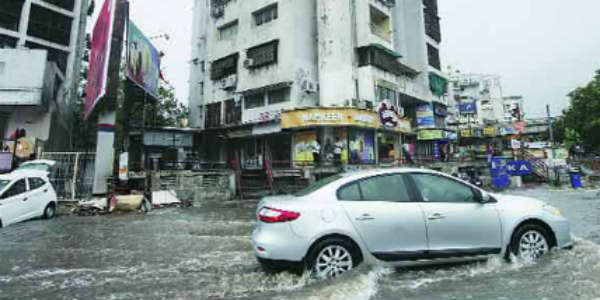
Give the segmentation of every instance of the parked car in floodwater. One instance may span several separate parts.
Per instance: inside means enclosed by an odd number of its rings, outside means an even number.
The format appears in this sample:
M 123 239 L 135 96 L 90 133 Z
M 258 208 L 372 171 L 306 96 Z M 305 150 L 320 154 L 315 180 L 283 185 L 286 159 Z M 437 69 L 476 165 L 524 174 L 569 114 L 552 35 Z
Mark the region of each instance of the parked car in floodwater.
M 490 194 L 474 185 L 442 173 L 421 169 L 388 169 L 365 171 L 338 175 L 321 180 L 294 195 L 266 197 L 258 205 L 258 222 L 253 233 L 254 251 L 261 265 L 268 270 L 278 269 L 283 266 L 301 266 L 310 270 L 312 275 L 320 278 L 338 276 L 362 263 L 383 265 L 392 267 L 465 261 L 488 258 L 492 255 L 500 255 L 507 258 L 512 253 L 524 260 L 535 260 L 549 251 L 552 247 L 567 248 L 572 247 L 569 223 L 561 214 L 559 210 L 538 200 L 524 197 Z
M 48 172 L 40 170 L 20 170 L 7 174 L 0 175 L 0 228 L 11 224 L 39 217 L 43 217 L 47 219 L 53 218 L 56 214 L 56 210 L 58 205 L 56 192 L 48 180 Z

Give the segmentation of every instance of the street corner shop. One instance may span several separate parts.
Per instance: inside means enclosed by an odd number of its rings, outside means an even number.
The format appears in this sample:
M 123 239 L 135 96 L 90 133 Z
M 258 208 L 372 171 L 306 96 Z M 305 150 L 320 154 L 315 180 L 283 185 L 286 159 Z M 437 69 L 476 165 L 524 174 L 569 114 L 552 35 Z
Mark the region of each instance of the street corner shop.
M 340 164 L 347 169 L 368 167 L 383 164 L 393 165 L 399 163 L 401 158 L 401 146 L 403 135 L 411 133 L 411 121 L 399 117 L 397 113 L 380 110 L 376 112 L 371 109 L 364 109 L 348 107 L 319 107 L 317 108 L 305 108 L 283 111 L 272 120 L 255 124 L 249 124 L 240 128 L 228 130 L 225 136 L 227 137 L 225 154 L 230 158 L 237 150 L 241 169 L 264 169 L 265 159 L 269 161 L 273 169 L 306 168 L 339 169 Z M 318 156 L 313 155 L 316 143 L 320 149 Z

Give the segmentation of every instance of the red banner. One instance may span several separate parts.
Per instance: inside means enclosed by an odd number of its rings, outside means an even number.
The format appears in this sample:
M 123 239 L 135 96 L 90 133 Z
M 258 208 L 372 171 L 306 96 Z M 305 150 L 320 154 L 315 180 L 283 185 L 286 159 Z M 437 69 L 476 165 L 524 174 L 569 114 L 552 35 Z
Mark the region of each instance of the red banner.
M 113 24 L 115 5 L 115 0 L 105 0 L 95 25 L 92 36 L 91 47 L 89 58 L 89 66 L 87 92 L 86 97 L 84 115 L 84 119 L 88 118 L 97 104 L 106 92 L 107 76 L 113 28 Z

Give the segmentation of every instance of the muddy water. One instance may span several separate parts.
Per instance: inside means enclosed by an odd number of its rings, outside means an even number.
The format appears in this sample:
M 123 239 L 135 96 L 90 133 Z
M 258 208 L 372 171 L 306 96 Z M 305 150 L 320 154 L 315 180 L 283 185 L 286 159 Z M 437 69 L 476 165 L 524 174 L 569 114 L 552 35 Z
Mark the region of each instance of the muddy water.
M 253 257 L 250 236 L 254 221 L 255 202 L 215 202 L 188 209 L 168 209 L 154 211 L 146 215 L 117 215 L 94 217 L 65 216 L 49 221 L 38 220 L 15 225 L 0 230 L 0 299 L 75 299 L 214 299 L 225 298 L 360 299 L 516 299 L 600 298 L 600 198 L 596 192 L 565 192 L 540 188 L 515 193 L 542 198 L 558 207 L 571 219 L 573 233 L 576 237 L 574 251 L 556 251 L 532 266 L 518 262 L 508 263 L 499 258 L 484 262 L 452 266 L 405 269 L 385 269 L 362 266 L 342 278 L 321 282 L 314 282 L 306 277 L 286 273 L 271 275 L 264 274 Z

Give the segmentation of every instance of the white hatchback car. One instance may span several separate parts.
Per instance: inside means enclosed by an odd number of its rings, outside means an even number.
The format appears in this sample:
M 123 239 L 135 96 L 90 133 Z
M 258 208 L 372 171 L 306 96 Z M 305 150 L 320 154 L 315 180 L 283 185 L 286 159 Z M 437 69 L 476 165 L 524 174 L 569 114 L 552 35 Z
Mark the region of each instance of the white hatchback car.
M 0 227 L 27 220 L 38 217 L 43 217 L 47 219 L 53 218 L 56 214 L 57 204 L 57 196 L 55 191 L 48 179 L 47 172 L 35 170 L 20 170 L 8 174 L 0 175 Z
M 507 257 L 511 253 L 526 260 L 534 260 L 546 253 L 552 248 L 570 248 L 572 243 L 568 221 L 561 214 L 559 210 L 538 200 L 524 197 L 490 194 L 473 185 L 442 173 L 420 169 L 385 169 L 343 174 L 324 179 L 293 195 L 264 198 L 258 205 L 258 221 L 253 236 L 255 252 L 260 263 L 268 270 L 288 266 L 306 266 L 318 277 L 338 276 L 361 263 L 395 266 L 402 266 L 452 262 L 486 258 L 498 254 Z

